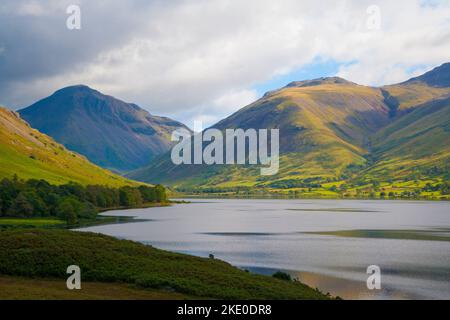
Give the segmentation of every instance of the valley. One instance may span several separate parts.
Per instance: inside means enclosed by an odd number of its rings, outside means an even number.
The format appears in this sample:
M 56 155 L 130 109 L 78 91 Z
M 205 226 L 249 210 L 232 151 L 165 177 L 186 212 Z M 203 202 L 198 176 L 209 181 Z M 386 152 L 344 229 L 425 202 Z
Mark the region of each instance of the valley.
M 136 105 L 126 103 L 85 86 L 67 87 L 17 113 L 0 107 L 0 176 L 1 180 L 0 257 L 0 283 L 5 285 L 7 296 L 15 299 L 36 298 L 36 287 L 43 284 L 46 289 L 38 296 L 45 299 L 199 299 L 330 299 L 328 295 L 307 286 L 317 286 L 348 298 L 437 297 L 434 288 L 440 288 L 436 281 L 443 273 L 432 266 L 426 274 L 414 274 L 411 280 L 427 288 L 411 291 L 400 278 L 390 277 L 389 284 L 393 289 L 381 292 L 379 296 L 367 296 L 353 270 L 340 273 L 330 267 L 328 256 L 303 252 L 304 256 L 322 262 L 324 270 L 300 263 L 288 266 L 284 250 L 292 237 L 313 243 L 319 251 L 328 252 L 321 244 L 323 237 L 328 237 L 348 251 L 357 265 L 365 265 L 367 257 L 352 251 L 352 240 L 367 244 L 377 254 L 384 252 L 382 242 L 391 241 L 411 249 L 414 241 L 438 256 L 448 241 L 447 218 L 442 217 L 447 203 L 433 203 L 434 212 L 426 218 L 445 221 L 438 230 L 431 220 L 425 226 L 422 222 L 424 202 L 390 201 L 395 200 L 450 200 L 449 168 L 450 164 L 450 87 L 448 81 L 450 64 L 445 64 L 423 75 L 400 84 L 377 88 L 359 85 L 337 77 L 293 82 L 280 89 L 266 93 L 263 97 L 212 126 L 219 137 L 230 129 L 234 132 L 277 132 L 279 139 L 279 170 L 273 175 L 261 175 L 261 166 L 246 164 L 214 164 L 188 162 L 177 165 L 171 160 L 172 132 L 181 129 L 191 135 L 191 130 L 181 123 L 165 117 L 153 116 Z M 65 277 L 63 265 L 81 263 L 86 276 L 88 290 L 79 296 L 62 291 L 59 282 Z M 252 225 L 260 227 L 250 231 L 242 229 L 246 215 L 234 211 L 254 211 L 262 207 L 258 217 L 271 219 L 276 215 L 280 231 L 254 217 Z M 415 210 L 416 228 L 406 229 L 384 220 L 396 216 L 402 221 L 407 210 Z M 208 215 L 217 216 L 221 207 L 229 213 L 223 225 L 230 225 L 232 229 L 217 230 L 217 220 L 211 225 L 204 225 L 208 218 L 202 215 L 209 208 Z M 232 198 L 254 198 L 250 200 L 205 200 L 172 206 L 167 197 Z M 300 225 L 324 215 L 341 226 L 337 229 L 317 223 L 311 228 L 291 230 L 292 225 Z M 261 240 L 275 254 L 280 254 L 278 261 L 253 257 Z M 224 250 L 219 239 L 233 239 L 235 246 L 245 240 L 243 252 Z M 345 202 L 345 207 L 331 199 L 384 199 L 376 204 L 362 201 Z M 382 260 L 385 254 L 378 257 L 395 270 L 408 270 L 404 265 Z M 88 251 L 102 256 L 104 264 L 100 269 Z M 286 199 L 319 199 L 310 204 Z M 94 231 L 135 242 L 79 231 Z M 174 221 L 147 218 L 174 215 Z M 98 213 L 114 209 L 124 210 L 102 216 Z M 52 244 L 56 242 L 65 246 L 64 253 Z M 354 287 L 351 294 L 342 288 L 350 284 Z M 224 145 L 217 144 L 213 159 Z M 176 224 L 171 227 L 158 227 L 160 223 Z M 215 254 L 241 269 L 215 258 Z M 190 238 L 201 240 L 191 247 Z M 368 238 L 377 240 L 376 245 L 367 243 Z M 151 247 L 153 246 L 180 253 L 172 253 Z M 17 292 L 21 288 L 27 291 L 26 296 Z M 206 228 L 192 230 L 192 224 Z M 281 274 L 284 280 L 268 276 Z M 202 146 L 212 139 L 199 140 Z M 140 229 L 144 224 L 151 234 Z M 271 212 L 265 213 L 273 200 Z M 21 255 L 24 245 L 28 255 Z M 361 224 L 360 216 L 369 219 Z

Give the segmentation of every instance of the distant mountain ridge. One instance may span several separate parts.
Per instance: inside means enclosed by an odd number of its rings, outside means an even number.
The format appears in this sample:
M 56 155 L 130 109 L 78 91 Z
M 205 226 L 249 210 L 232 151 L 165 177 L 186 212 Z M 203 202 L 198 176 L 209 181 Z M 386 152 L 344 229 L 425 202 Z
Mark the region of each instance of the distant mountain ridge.
M 435 87 L 450 87 L 450 61 L 449 63 L 445 63 L 422 75 L 411 79 L 402 84 L 419 83 L 424 83 L 430 86 Z
M 183 124 L 172 119 L 152 115 L 135 104 L 124 102 L 83 85 L 77 85 L 64 88 L 26 108 L 18 111 L 23 118 L 35 128 L 51 136 L 57 141 L 63 144 L 68 148 L 84 155 L 91 161 L 105 168 L 117 171 L 125 171 L 141 167 L 149 163 L 154 157 L 167 151 L 171 145 L 170 137 L 172 132 L 179 128 L 186 128 Z
M 131 172 L 128 176 L 138 180 L 163 183 L 180 188 L 230 188 L 242 186 L 250 187 L 273 188 L 289 185 L 305 185 L 305 180 L 324 184 L 335 181 L 366 180 L 375 179 L 388 180 L 423 174 L 430 172 L 444 172 L 450 166 L 450 133 L 449 129 L 450 113 L 450 86 L 448 82 L 450 72 L 448 63 L 403 83 L 378 88 L 359 85 L 338 77 L 333 77 L 293 82 L 282 88 L 266 93 L 263 97 L 212 126 L 221 130 L 228 128 L 280 128 L 280 170 L 276 176 L 262 178 L 253 166 L 238 166 L 216 165 L 212 166 L 172 165 L 168 154 L 159 158 L 148 166 Z M 436 171 L 435 167 L 442 168 Z

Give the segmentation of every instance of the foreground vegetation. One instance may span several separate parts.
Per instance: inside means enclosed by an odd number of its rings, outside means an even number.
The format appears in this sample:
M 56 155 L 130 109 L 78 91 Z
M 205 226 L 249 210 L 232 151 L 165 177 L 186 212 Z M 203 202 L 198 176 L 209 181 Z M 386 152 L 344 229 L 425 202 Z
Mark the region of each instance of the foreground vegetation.
M 219 260 L 201 258 L 159 250 L 145 245 L 125 240 L 120 240 L 107 236 L 95 234 L 52 229 L 29 229 L 25 230 L 12 230 L 0 231 L 0 274 L 4 275 L 37 278 L 60 279 L 63 286 L 67 277 L 66 270 L 69 265 L 78 265 L 81 269 L 82 281 L 102 283 L 120 283 L 130 285 L 147 290 L 161 290 L 201 298 L 228 299 L 324 299 L 328 297 L 298 282 L 282 280 L 270 277 L 248 273 Z M 41 292 L 45 295 L 45 289 Z
M 137 187 L 128 186 L 117 188 L 95 185 L 84 186 L 74 183 L 59 185 L 52 185 L 44 180 L 33 180 L 23 181 L 15 177 L 11 180 L 6 178 L 0 181 L 0 217 L 28 218 L 28 220 L 8 219 L 0 219 L 0 225 L 23 225 L 48 226 L 59 224 L 57 220 L 64 221 L 71 226 L 88 221 L 95 220 L 98 212 L 102 210 L 123 207 L 140 207 L 146 204 L 167 202 L 167 195 L 164 187 L 158 185 L 153 187 L 144 185 Z M 36 220 L 29 218 L 44 218 Z
M 44 300 L 48 299 L 57 300 L 171 300 L 188 299 L 193 298 L 187 295 L 163 290 L 151 289 L 144 290 L 128 284 L 118 283 L 82 282 L 82 290 L 68 290 L 64 281 L 60 279 L 33 279 L 21 277 L 5 276 L 0 276 L 0 300 Z

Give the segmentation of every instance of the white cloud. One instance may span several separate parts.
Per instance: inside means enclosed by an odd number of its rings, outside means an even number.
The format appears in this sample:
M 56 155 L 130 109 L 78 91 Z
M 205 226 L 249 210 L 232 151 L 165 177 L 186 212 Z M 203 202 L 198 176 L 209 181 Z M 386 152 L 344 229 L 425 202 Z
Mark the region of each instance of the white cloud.
M 421 1 L 402 0 L 398 1 L 377 1 L 381 14 L 381 30 L 367 30 L 367 9 L 374 1 L 309 1 L 287 0 L 280 1 L 262 0 L 233 1 L 229 0 L 212 0 L 157 2 L 150 4 L 136 0 L 125 5 L 122 1 L 81 2 L 82 16 L 89 19 L 78 37 L 62 32 L 57 38 L 56 34 L 45 34 L 46 39 L 54 36 L 59 42 L 61 56 L 76 59 L 70 69 L 62 67 L 60 71 L 28 79 L 24 77 L 8 83 L 0 94 L 7 96 L 6 101 L 26 104 L 65 85 L 83 83 L 128 101 L 133 101 L 157 114 L 169 115 L 188 122 L 201 118 L 208 123 L 233 112 L 257 98 L 252 87 L 277 75 L 288 73 L 319 58 L 348 63 L 339 70 L 339 75 L 359 83 L 374 85 L 403 81 L 418 71 L 416 66 L 423 66 L 424 70 L 449 60 L 450 44 L 450 3 L 446 1 L 430 6 L 424 6 Z M 81 48 L 97 48 L 92 54 L 76 60 L 79 55 L 71 55 L 73 41 L 78 41 Z M 104 40 L 99 30 L 113 28 L 117 41 L 113 37 Z
M 187 118 L 196 121 L 202 121 L 204 128 L 211 126 L 225 117 L 237 111 L 241 108 L 253 102 L 259 98 L 258 93 L 254 90 L 239 90 L 225 93 L 225 94 L 215 99 L 207 105 L 201 106 L 197 106 L 194 113 L 190 117 L 187 113 Z M 192 125 L 189 122 L 188 125 Z
M 46 12 L 45 8 L 38 2 L 36 1 L 29 1 L 31 2 L 22 3 L 18 8 L 17 13 L 20 15 L 40 16 L 45 14 Z
M 226 93 L 225 95 L 221 96 L 213 101 L 213 106 L 219 110 L 222 110 L 226 112 L 232 112 L 236 111 L 236 106 L 243 106 L 247 105 L 251 103 L 257 99 L 257 92 L 254 90 L 242 90 Z

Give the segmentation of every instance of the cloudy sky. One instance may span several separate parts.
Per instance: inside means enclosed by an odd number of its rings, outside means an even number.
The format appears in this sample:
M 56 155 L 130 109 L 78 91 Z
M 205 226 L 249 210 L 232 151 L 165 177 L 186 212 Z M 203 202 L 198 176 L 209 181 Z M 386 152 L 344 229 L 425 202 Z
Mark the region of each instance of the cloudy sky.
M 27 106 L 63 87 L 76 84 L 86 84 L 102 92 L 139 105 L 154 114 L 170 116 L 191 125 L 195 118 L 210 124 L 255 100 L 266 91 L 282 87 L 290 81 L 336 75 L 361 84 L 378 85 L 400 82 L 450 60 L 450 0 L 350 1 L 262 0 L 194 0 L 190 1 L 110 0 L 1 0 L 0 5 L 0 104 L 15 109 Z M 81 8 L 81 30 L 70 30 L 66 27 L 67 7 L 74 4 Z

